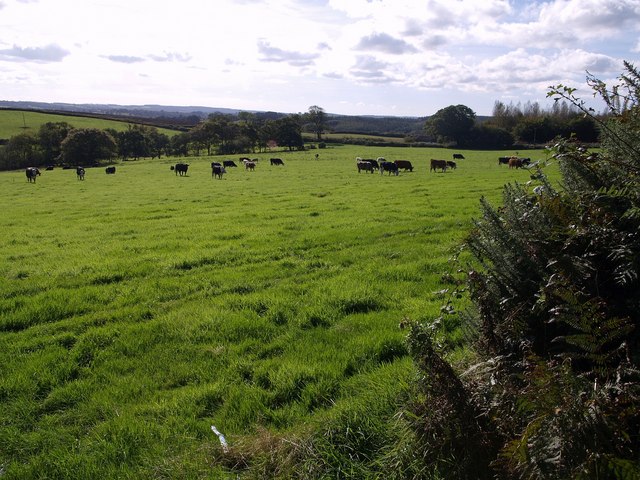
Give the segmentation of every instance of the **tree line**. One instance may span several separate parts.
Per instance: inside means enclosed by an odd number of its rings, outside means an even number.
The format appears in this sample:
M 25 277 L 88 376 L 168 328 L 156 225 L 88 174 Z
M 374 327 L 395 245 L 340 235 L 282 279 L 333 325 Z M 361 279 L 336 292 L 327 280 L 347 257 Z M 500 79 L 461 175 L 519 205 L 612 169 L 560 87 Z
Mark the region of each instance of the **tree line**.
M 0 150 L 0 169 L 5 170 L 48 165 L 78 165 L 91 166 L 117 159 L 126 160 L 142 158 L 159 158 L 164 155 L 176 156 L 251 153 L 272 148 L 304 149 L 302 134 L 303 126 L 324 112 L 320 110 L 306 115 L 297 114 L 273 118 L 242 112 L 236 116 L 225 114 L 213 114 L 187 131 L 170 136 L 151 126 L 131 124 L 124 130 L 88 128 L 76 129 L 66 122 L 49 122 L 42 125 L 37 132 L 27 132 L 12 136 Z
M 550 108 L 544 109 L 536 102 L 527 102 L 524 107 L 520 104 L 506 104 L 500 101 L 495 102 L 492 117 L 482 122 L 477 121 L 475 112 L 465 105 L 452 105 L 442 109 L 426 120 L 425 129 L 430 141 L 434 141 L 442 144 L 467 148 L 509 148 L 517 144 L 524 145 L 539 145 L 548 143 L 558 137 L 567 138 L 573 137 L 581 142 L 590 143 L 598 143 L 600 132 L 596 117 L 585 115 L 569 102 L 563 100 L 554 102 Z

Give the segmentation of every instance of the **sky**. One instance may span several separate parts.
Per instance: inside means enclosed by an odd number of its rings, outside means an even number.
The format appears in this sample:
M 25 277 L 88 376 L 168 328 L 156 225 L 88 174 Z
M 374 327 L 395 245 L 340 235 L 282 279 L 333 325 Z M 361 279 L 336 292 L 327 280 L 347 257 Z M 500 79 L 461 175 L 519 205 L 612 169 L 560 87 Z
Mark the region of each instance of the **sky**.
M 595 108 L 600 110 L 585 82 L 587 71 L 611 85 L 623 71 L 623 59 L 640 67 L 640 0 L 255 0 L 0 0 L 0 100 L 133 105 L 151 104 L 220 107 L 252 111 L 305 112 L 315 104 L 329 113 L 352 115 L 428 116 L 449 105 L 466 105 L 478 115 L 491 115 L 495 102 L 516 103 L 537 102 L 545 108 L 551 105 L 546 96 L 550 85 L 563 84 L 578 88 L 577 94 Z

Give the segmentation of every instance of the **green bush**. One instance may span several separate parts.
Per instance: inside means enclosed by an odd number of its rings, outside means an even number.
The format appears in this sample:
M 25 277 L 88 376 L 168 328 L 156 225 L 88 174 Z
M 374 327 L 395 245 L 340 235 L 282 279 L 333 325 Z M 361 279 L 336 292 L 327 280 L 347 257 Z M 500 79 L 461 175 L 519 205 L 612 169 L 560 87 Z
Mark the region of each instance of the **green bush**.
M 461 375 L 447 363 L 428 326 L 414 325 L 409 342 L 416 364 L 422 372 L 414 399 L 409 405 L 418 448 L 432 471 L 454 478 L 637 478 L 640 473 L 640 349 L 640 283 L 640 137 L 640 73 L 627 62 L 621 85 L 609 91 L 603 83 L 590 77 L 589 83 L 606 102 L 613 116 L 601 126 L 604 140 L 602 152 L 592 152 L 571 139 L 558 141 L 551 150 L 563 173 L 559 188 L 554 187 L 539 168 L 527 185 L 506 185 L 503 205 L 496 209 L 483 199 L 480 217 L 465 243 L 473 258 L 473 264 L 467 267 L 469 292 L 475 308 L 463 316 L 473 337 L 475 364 Z M 568 100 L 588 113 L 571 88 L 558 85 L 549 94 Z

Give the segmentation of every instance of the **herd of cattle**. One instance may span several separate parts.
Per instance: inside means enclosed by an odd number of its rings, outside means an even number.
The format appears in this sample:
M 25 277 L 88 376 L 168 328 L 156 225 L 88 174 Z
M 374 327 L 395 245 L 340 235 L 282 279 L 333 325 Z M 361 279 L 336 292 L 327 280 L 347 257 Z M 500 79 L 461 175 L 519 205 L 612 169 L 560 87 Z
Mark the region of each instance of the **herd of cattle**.
M 383 156 L 376 159 L 367 159 L 356 156 L 356 165 L 358 173 L 365 172 L 374 173 L 378 170 L 382 175 L 386 172 L 390 175 L 399 175 L 399 170 L 413 172 L 414 168 L 410 161 L 404 160 L 387 161 Z M 454 153 L 453 160 L 430 159 L 430 172 L 444 172 L 448 169 L 454 170 L 458 167 L 455 160 L 466 159 L 462 154 Z M 220 162 L 211 162 L 212 178 L 222 179 L 228 168 L 238 167 L 235 161 L 227 159 Z M 507 165 L 511 168 L 526 168 L 531 166 L 531 158 L 509 157 L 498 157 L 498 165 Z M 259 161 L 257 158 L 251 159 L 247 157 L 241 157 L 240 162 L 247 171 L 254 171 Z M 169 167 L 178 176 L 186 176 L 190 164 L 185 163 L 178 163 Z M 37 176 L 42 175 L 37 167 L 27 167 L 25 173 L 29 183 L 35 183 Z M 270 166 L 285 166 L 282 158 L 270 158 Z M 84 180 L 85 170 L 82 166 L 77 166 L 76 170 L 77 180 Z M 106 174 L 116 174 L 116 166 L 110 166 L 105 169 Z M 46 170 L 53 170 L 54 166 L 48 166 Z M 73 167 L 64 166 L 63 170 Z

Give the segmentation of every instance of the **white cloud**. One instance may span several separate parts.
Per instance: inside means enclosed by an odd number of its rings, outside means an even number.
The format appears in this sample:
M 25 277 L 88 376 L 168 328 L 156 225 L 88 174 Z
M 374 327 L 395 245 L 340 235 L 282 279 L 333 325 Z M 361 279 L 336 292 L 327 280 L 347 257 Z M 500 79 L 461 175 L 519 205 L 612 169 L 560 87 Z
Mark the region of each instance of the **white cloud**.
M 637 63 L 640 50 L 640 0 L 550 0 L 546 1 L 468 0 L 218 0 L 214 2 L 183 0 L 178 4 L 164 0 L 42 0 L 38 2 L 0 0 L 0 70 L 5 72 L 0 81 L 3 96 L 55 101 L 88 101 L 111 103 L 184 103 L 286 111 L 302 111 L 309 106 L 294 103 L 309 99 L 329 111 L 349 105 L 353 109 L 384 108 L 391 88 L 396 96 L 387 103 L 399 114 L 427 114 L 443 102 L 458 104 L 463 98 L 479 103 L 470 107 L 479 112 L 502 95 L 531 97 L 543 101 L 548 85 L 559 82 L 582 86 L 586 70 L 609 79 L 621 71 L 623 58 Z M 356 113 L 385 114 L 382 110 Z M 48 88 L 42 89 L 42 78 L 48 81 Z
M 0 49 L 0 59 L 3 59 L 11 61 L 23 61 L 46 62 L 60 62 L 71 52 L 55 44 L 50 44 L 43 47 L 21 47 L 14 44 L 12 48 Z

